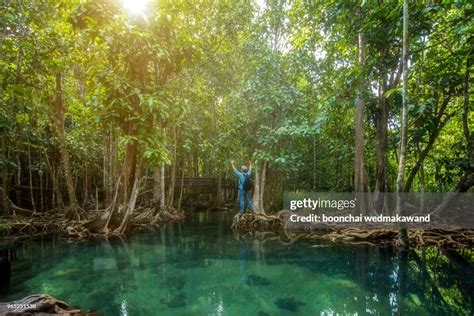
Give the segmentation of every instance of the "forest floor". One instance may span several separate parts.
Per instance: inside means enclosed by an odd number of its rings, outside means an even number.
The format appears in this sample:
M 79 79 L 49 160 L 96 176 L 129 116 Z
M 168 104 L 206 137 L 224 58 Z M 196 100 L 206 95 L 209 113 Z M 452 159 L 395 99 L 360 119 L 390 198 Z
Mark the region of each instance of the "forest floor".
M 391 228 L 348 228 L 308 229 L 286 229 L 285 224 L 288 211 L 283 210 L 273 215 L 269 215 L 258 213 L 245 213 L 235 215 L 233 220 L 232 229 L 242 234 L 242 238 L 258 238 L 262 240 L 276 239 L 286 244 L 290 244 L 302 239 L 319 240 L 354 244 L 385 245 L 389 244 L 399 246 L 399 230 Z M 437 229 L 431 229 L 429 230 L 417 228 L 408 230 L 408 234 L 410 245 L 415 248 L 435 245 L 442 248 L 459 249 L 466 248 L 471 249 L 474 245 L 474 230 L 459 229 L 455 230 Z

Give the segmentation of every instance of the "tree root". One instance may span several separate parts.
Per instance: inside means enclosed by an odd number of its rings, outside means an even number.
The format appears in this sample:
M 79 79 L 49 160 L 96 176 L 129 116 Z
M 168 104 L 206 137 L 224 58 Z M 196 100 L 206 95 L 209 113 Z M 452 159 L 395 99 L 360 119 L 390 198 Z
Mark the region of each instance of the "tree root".
M 81 315 L 85 316 L 87 315 L 91 316 L 97 314 L 83 311 L 79 309 L 71 308 L 68 304 L 53 297 L 47 294 L 34 294 L 13 302 L 4 303 L 0 303 L 0 315 L 59 315 L 57 314 L 66 315 L 74 315 L 78 316 Z
M 287 211 L 281 211 L 275 215 L 269 215 L 257 213 L 251 213 L 235 214 L 231 228 L 237 232 L 242 233 L 243 239 L 248 237 L 261 239 L 262 232 L 272 232 L 276 233 L 283 231 L 285 238 L 281 238 L 282 233 L 278 235 L 282 243 L 289 244 L 301 239 L 311 239 L 354 244 L 383 245 L 389 244 L 399 246 L 398 241 L 398 230 L 386 228 L 369 229 L 349 228 L 342 229 L 338 228 L 331 228 L 319 230 L 291 230 L 284 228 L 285 217 L 289 215 Z M 474 230 L 447 230 L 435 229 L 431 230 L 415 229 L 409 229 L 409 238 L 410 244 L 414 247 L 421 247 L 435 245 L 441 248 L 457 249 L 470 248 L 474 247 Z M 275 235 L 270 235 L 269 239 L 275 239 Z
M 105 225 L 109 219 L 110 210 L 102 210 L 95 216 L 86 222 L 82 221 L 73 221 L 67 218 L 62 212 L 60 213 L 55 210 L 42 213 L 33 213 L 29 216 L 15 216 L 3 217 L 4 221 L 1 227 L 0 236 L 15 239 L 25 239 L 52 234 L 57 234 L 71 241 L 83 241 L 95 237 L 99 237 L 117 234 L 114 230 L 108 229 L 104 229 Z M 161 211 L 157 213 L 151 208 L 137 208 L 130 219 L 129 231 L 136 227 L 153 226 L 157 226 L 167 222 L 182 220 L 185 213 L 170 209 Z M 88 217 L 92 217 L 89 213 Z
M 184 219 L 184 213 L 175 209 L 171 208 L 165 208 L 163 209 L 158 211 L 154 216 L 151 222 L 153 224 L 160 223 L 164 223 L 172 221 L 178 221 Z
M 15 215 L 21 215 L 26 216 L 30 215 L 34 213 L 32 210 L 25 209 L 18 206 L 8 197 L 4 192 L 2 187 L 0 187 L 0 196 L 4 196 L 4 193 L 6 196 L 6 197 L 8 204 L 9 209 L 12 210 L 12 214 Z
M 65 209 L 65 218 L 72 221 L 79 221 L 88 219 L 88 215 L 86 211 L 79 206 L 70 206 Z
M 232 225 L 231 229 L 235 231 L 266 231 L 277 230 L 282 228 L 282 221 L 280 216 L 268 215 L 261 213 L 246 212 L 237 214 L 234 216 Z

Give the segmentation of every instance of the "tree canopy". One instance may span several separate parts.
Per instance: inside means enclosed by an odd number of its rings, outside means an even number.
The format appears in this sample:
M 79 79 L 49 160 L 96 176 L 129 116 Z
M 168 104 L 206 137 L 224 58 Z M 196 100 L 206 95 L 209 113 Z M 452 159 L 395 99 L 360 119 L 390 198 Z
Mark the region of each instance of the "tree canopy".
M 138 11 L 128 10 L 123 1 L 1 1 L 0 33 L 0 131 L 2 138 L 0 157 L 4 212 L 10 212 L 8 198 L 23 206 L 39 210 L 73 207 L 72 217 L 81 217 L 81 209 L 109 206 L 118 191 L 121 203 L 129 203 L 135 182 L 164 172 L 174 189 L 176 177 L 230 177 L 229 162 L 233 159 L 242 163 L 254 161 L 262 209 L 279 209 L 283 189 L 350 191 L 355 190 L 354 175 L 355 156 L 356 106 L 362 99 L 360 134 L 363 141 L 363 163 L 366 185 L 370 191 L 395 191 L 400 141 L 402 98 L 402 2 L 345 1 L 149 1 Z M 408 107 L 405 191 L 448 191 L 460 186 L 474 171 L 472 82 L 474 47 L 474 8 L 470 1 L 409 2 L 407 103 Z M 176 205 L 177 194 L 167 192 L 169 206 Z M 359 58 L 362 47 L 366 56 L 362 63 Z M 50 190 L 41 194 L 32 187 Z M 21 190 L 22 186 L 30 186 L 30 191 Z

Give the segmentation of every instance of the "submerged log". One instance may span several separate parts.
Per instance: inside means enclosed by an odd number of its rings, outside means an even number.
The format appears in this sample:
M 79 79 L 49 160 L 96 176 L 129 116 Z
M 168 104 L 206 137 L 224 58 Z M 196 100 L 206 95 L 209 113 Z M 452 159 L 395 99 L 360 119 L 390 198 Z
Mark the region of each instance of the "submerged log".
M 71 307 L 66 303 L 55 298 L 47 294 L 34 294 L 12 302 L 0 303 L 0 315 L 35 315 L 39 313 L 42 315 L 61 315 L 90 316 L 97 315 L 96 313 L 85 311 Z

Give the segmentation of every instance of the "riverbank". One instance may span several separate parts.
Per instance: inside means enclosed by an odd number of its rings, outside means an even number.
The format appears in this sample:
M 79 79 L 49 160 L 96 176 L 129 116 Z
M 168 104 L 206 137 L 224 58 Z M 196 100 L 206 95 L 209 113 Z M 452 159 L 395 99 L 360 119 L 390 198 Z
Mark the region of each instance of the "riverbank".
M 94 225 L 97 222 L 101 223 L 101 217 L 104 213 L 104 210 L 86 212 L 87 216 L 82 221 L 75 221 L 66 218 L 63 213 L 52 210 L 44 213 L 32 213 L 28 216 L 20 215 L 5 216 L 0 218 L 0 235 L 4 241 L 13 241 L 25 239 L 32 239 L 48 235 L 54 234 L 69 240 L 79 241 L 97 237 L 101 237 L 111 235 L 116 235 L 115 231 L 109 231 Z M 145 227 L 158 227 L 169 222 L 178 221 L 184 219 L 184 213 L 173 210 L 171 211 L 160 211 L 156 212 L 152 209 L 137 208 L 131 219 L 126 231 L 128 233 L 138 230 Z

